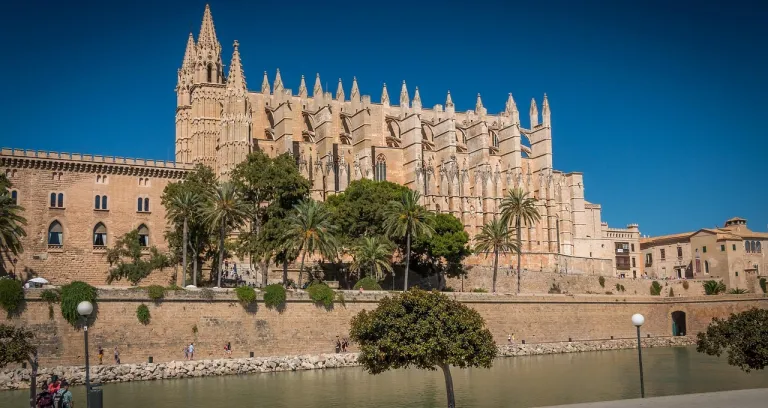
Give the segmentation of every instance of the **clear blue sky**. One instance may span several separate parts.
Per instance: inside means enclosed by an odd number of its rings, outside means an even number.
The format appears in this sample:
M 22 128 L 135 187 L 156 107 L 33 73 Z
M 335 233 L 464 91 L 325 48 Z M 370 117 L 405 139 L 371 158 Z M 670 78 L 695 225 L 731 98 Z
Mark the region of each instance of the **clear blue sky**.
M 342 77 L 348 96 L 352 77 L 357 76 L 362 93 L 379 100 L 382 82 L 390 83 L 390 94 L 395 101 L 401 81 L 406 80 L 411 92 L 419 85 L 424 107 L 443 102 L 449 88 L 459 111 L 474 108 L 476 93 L 481 93 L 488 112 L 502 112 L 507 93 L 512 92 L 520 108 L 523 125 L 527 125 L 530 99 L 547 93 L 552 107 L 554 163 L 558 170 L 584 172 L 587 200 L 603 205 L 603 220 L 618 228 L 636 221 L 644 234 L 656 235 L 712 227 L 735 215 L 747 218 L 752 229 L 765 231 L 768 223 L 768 173 L 765 166 L 768 143 L 765 120 L 768 115 L 768 10 L 765 2 L 715 1 L 436 1 L 339 2 L 213 1 L 211 6 L 226 65 L 230 61 L 233 40 L 238 39 L 250 89 L 258 89 L 265 69 L 273 80 L 276 68 L 280 67 L 286 87 L 297 90 L 301 73 L 312 79 L 317 71 L 333 91 Z M 69 2 L 29 0 L 5 3 L 0 33 L 5 40 L 0 68 L 3 123 L 0 146 L 159 159 L 173 159 L 176 70 L 181 62 L 188 33 L 198 34 L 205 1 L 193 1 Z

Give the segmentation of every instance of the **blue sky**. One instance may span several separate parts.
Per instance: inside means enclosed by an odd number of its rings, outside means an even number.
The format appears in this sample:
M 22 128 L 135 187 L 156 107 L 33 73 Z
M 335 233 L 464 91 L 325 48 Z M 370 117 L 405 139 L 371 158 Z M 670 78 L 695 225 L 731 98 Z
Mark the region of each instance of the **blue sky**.
M 587 200 L 603 205 L 603 220 L 618 228 L 636 221 L 644 234 L 656 235 L 712 227 L 735 215 L 747 218 L 752 229 L 765 231 L 768 223 L 768 176 L 764 164 L 768 148 L 768 137 L 764 125 L 768 112 L 768 6 L 759 2 L 669 1 L 513 1 L 357 2 L 212 1 L 211 6 L 226 65 L 230 60 L 233 40 L 238 39 L 249 87 L 257 90 L 265 69 L 272 78 L 279 67 L 287 87 L 296 90 L 302 73 L 312 79 L 317 71 L 333 91 L 342 77 L 348 95 L 353 75 L 357 77 L 362 92 L 378 101 L 384 81 L 395 99 L 399 83 L 405 79 L 411 91 L 419 85 L 424 107 L 443 102 L 449 88 L 459 111 L 474 108 L 476 93 L 481 93 L 488 112 L 502 112 L 508 91 L 514 93 L 525 127 L 530 99 L 547 93 L 552 109 L 554 164 L 558 170 L 584 172 Z M 176 70 L 181 62 L 189 31 L 197 38 L 205 1 L 63 2 L 28 0 L 5 4 L 0 31 L 5 63 L 0 65 L 0 92 L 4 97 L 0 146 L 159 159 L 173 159 Z

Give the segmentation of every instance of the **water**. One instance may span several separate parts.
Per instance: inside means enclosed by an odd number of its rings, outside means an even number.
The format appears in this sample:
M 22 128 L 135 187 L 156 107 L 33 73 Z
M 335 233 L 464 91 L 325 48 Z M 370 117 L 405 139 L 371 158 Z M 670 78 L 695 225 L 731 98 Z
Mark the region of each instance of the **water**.
M 247 375 L 110 384 L 103 385 L 105 408 L 161 407 L 174 408 L 191 408 L 265 406 L 277 408 L 326 407 L 445 407 L 444 379 L 441 371 L 400 370 L 372 376 L 358 367 L 353 368 L 256 374 Z M 639 397 L 639 377 L 636 350 L 607 351 L 497 359 L 490 370 L 476 369 L 452 369 L 458 407 L 533 407 L 562 404 L 633 398 Z M 719 359 L 700 354 L 690 348 L 649 348 L 643 351 L 646 396 L 657 396 L 768 387 L 768 375 L 766 371 L 746 373 L 727 365 L 724 356 Z M 25 407 L 28 390 L 0 392 L 0 407 Z M 74 387 L 73 392 L 77 406 L 84 407 L 84 387 Z

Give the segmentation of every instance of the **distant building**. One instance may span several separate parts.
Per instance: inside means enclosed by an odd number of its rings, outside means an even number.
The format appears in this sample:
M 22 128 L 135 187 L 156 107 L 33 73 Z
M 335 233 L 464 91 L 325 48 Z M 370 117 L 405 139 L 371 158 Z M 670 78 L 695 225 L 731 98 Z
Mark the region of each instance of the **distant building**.
M 650 277 L 662 279 L 690 278 L 723 280 L 728 288 L 740 288 L 752 291 L 758 290 L 756 284 L 758 276 L 768 276 L 768 260 L 763 249 L 768 242 L 768 233 L 751 231 L 748 227 L 746 219 L 735 217 L 726 221 L 724 227 L 710 228 L 702 228 L 697 231 L 654 237 L 640 238 L 645 271 Z

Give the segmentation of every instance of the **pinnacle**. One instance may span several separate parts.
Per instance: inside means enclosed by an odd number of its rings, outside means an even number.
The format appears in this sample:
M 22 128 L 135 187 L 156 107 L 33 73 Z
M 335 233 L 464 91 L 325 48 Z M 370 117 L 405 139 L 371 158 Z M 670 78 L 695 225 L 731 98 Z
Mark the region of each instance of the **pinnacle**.
M 182 69 L 192 65 L 195 51 L 195 44 L 193 35 L 190 31 L 183 59 L 182 65 Z
M 447 93 L 446 104 L 445 102 L 446 107 L 453 107 L 454 105 L 454 103 L 453 103 L 450 91 L 448 91 Z
M 409 105 L 409 97 L 407 88 L 405 80 L 404 80 L 402 84 L 400 96 L 400 106 L 403 107 L 408 107 Z
M 506 112 L 510 113 L 517 110 L 516 104 L 512 95 L 512 93 L 509 93 L 505 108 Z
M 536 98 L 532 98 L 531 100 L 531 104 L 530 111 L 533 112 L 538 112 L 537 105 L 535 99 Z
M 273 90 L 275 94 L 276 94 L 283 90 L 284 88 L 283 82 L 281 76 L 279 68 L 278 67 L 276 74 L 275 80 L 273 86 Z
M 386 83 L 384 83 L 383 86 L 381 98 L 381 103 L 384 104 L 389 104 L 389 97 L 387 89 Z
M 270 87 L 267 73 L 265 70 L 264 73 L 261 89 L 261 93 L 265 95 L 269 95 L 270 93 Z
M 233 54 L 229 70 L 229 74 L 227 78 L 227 89 L 247 89 L 239 51 L 239 43 L 236 39 L 233 44 Z
M 359 99 L 360 97 L 360 93 L 356 77 L 353 77 L 353 82 L 351 90 L 351 98 L 352 100 Z
M 339 101 L 344 101 L 345 95 L 343 88 L 342 81 L 341 77 L 339 79 L 336 94 L 336 99 Z
M 323 93 L 320 79 L 320 75 L 321 74 L 317 73 L 315 82 L 313 90 L 313 97 L 317 97 L 322 96 Z
M 478 114 L 483 108 L 482 100 L 481 98 L 481 94 L 479 93 L 478 92 L 477 97 L 475 110 Z
M 206 5 L 202 22 L 199 36 L 198 37 L 198 44 L 201 46 L 214 46 L 218 45 L 218 41 L 216 36 L 211 10 L 209 4 Z
M 307 97 L 307 89 L 305 81 L 305 76 L 303 75 L 301 75 L 301 77 L 299 89 L 298 93 L 300 97 Z

